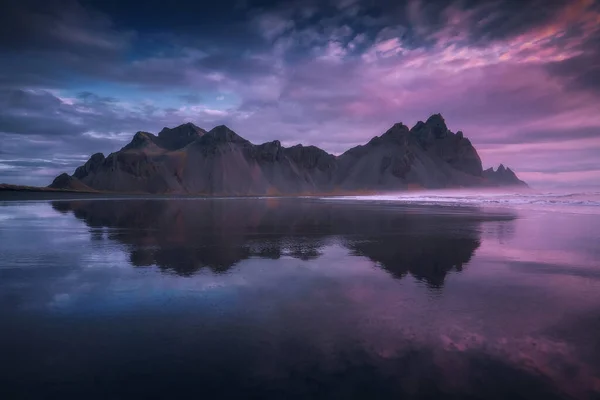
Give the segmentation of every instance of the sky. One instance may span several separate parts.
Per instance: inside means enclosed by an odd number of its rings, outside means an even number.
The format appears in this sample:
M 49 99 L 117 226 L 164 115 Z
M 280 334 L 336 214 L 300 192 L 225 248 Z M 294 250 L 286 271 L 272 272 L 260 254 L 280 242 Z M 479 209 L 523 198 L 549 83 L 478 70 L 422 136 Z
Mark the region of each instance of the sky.
M 442 113 L 450 130 L 462 130 L 478 150 L 485 168 L 506 164 L 533 187 L 600 186 L 600 0 L 438 0 L 276 0 L 162 1 L 127 2 L 118 0 L 4 0 L 0 6 L 0 182 L 30 185 L 47 185 L 61 172 L 71 173 L 95 152 L 111 153 L 128 143 L 136 131 L 155 132 L 190 121 L 207 130 L 223 123 L 255 144 L 278 139 L 285 145 L 316 145 L 336 155 L 381 134 L 398 121 L 410 126 L 434 113 Z

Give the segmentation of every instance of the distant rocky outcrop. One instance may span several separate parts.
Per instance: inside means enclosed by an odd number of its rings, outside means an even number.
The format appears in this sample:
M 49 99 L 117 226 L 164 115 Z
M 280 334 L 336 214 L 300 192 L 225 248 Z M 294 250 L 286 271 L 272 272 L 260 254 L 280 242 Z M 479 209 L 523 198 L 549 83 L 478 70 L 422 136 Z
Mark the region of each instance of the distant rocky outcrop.
M 504 167 L 501 163 L 497 170 L 495 170 L 492 168 L 486 169 L 483 173 L 484 178 L 489 182 L 494 185 L 501 186 L 522 186 L 527 187 L 526 183 L 518 178 L 514 172 L 509 168 Z
M 81 182 L 77 177 L 68 175 L 67 173 L 63 173 L 56 177 L 53 181 L 48 187 L 52 189 L 66 189 L 80 191 L 88 192 L 90 191 L 95 191 Z
M 448 129 L 442 115 L 434 114 L 424 122 L 420 121 L 411 129 L 401 123 L 397 123 L 381 136 L 376 136 L 364 145 L 355 147 L 338 156 L 330 154 L 314 146 L 297 145 L 285 148 L 278 140 L 258 145 L 253 144 L 224 125 L 218 126 L 208 132 L 190 123 L 173 128 L 165 128 L 156 135 L 146 132 L 137 132 L 130 143 L 106 157 L 100 153 L 95 154 L 68 179 L 61 174 L 50 186 L 71 189 L 85 187 L 100 191 L 139 193 L 184 193 L 204 195 L 330 194 L 403 190 L 410 188 L 437 188 L 512 185 L 523 185 L 510 169 L 483 172 L 481 160 L 474 147 L 461 131 L 454 133 Z

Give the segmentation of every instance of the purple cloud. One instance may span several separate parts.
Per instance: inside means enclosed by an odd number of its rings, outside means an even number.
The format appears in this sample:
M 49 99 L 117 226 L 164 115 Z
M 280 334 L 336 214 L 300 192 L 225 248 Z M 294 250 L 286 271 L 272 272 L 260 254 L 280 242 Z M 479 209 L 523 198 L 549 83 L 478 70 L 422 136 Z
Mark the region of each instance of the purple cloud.
M 600 144 L 599 90 L 596 82 L 600 63 L 600 11 L 596 1 L 555 1 L 544 6 L 534 0 L 523 1 L 517 13 L 512 2 L 482 3 L 469 7 L 458 1 L 443 4 L 414 0 L 398 3 L 338 0 L 329 2 L 288 2 L 257 7 L 236 3 L 237 20 L 222 19 L 217 31 L 230 30 L 221 36 L 193 35 L 194 28 L 174 27 L 171 32 L 150 31 L 145 27 L 116 24 L 110 14 L 73 2 L 67 9 L 14 8 L 15 21 L 39 21 L 36 26 L 19 27 L 22 36 L 14 42 L 0 41 L 0 51 L 14 56 L 0 64 L 2 100 L 9 101 L 0 113 L 0 133 L 23 145 L 11 149 L 24 159 L 33 136 L 46 139 L 70 134 L 73 142 L 82 141 L 82 154 L 96 151 L 86 139 L 92 136 L 110 150 L 138 130 L 154 130 L 190 121 L 208 129 L 224 122 L 254 143 L 279 139 L 285 144 L 314 144 L 336 154 L 383 132 L 396 121 L 411 125 L 433 113 L 442 112 L 451 130 L 462 130 L 478 148 L 485 166 L 508 164 L 533 184 L 598 183 Z M 76 98 L 72 93 L 95 92 L 101 87 L 103 93 Z M 214 37 L 213 45 L 196 37 Z M 246 44 L 235 47 L 236 40 Z

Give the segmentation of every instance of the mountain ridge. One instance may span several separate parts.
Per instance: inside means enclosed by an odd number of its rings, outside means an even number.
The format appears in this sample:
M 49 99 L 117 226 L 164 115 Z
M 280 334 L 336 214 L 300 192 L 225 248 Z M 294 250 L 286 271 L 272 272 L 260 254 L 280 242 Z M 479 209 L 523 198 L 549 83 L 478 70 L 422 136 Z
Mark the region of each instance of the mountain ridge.
M 147 132 L 138 131 L 127 145 L 106 157 L 101 153 L 95 153 L 71 175 L 65 173 L 58 176 L 49 187 L 61 189 L 86 188 L 97 191 L 218 195 L 284 195 L 370 192 L 404 190 L 413 188 L 436 189 L 442 188 L 513 185 L 526 186 L 510 169 L 501 165 L 496 171 L 489 169 L 484 171 L 477 151 L 461 131 L 455 133 L 449 130 L 441 114 L 433 114 L 425 122 L 420 121 L 411 129 L 398 122 L 381 135 L 374 137 L 365 144 L 354 147 L 337 156 L 311 145 L 282 146 L 279 140 L 257 144 L 251 143 L 223 124 L 207 131 L 189 122 L 173 128 L 163 128 L 157 135 Z

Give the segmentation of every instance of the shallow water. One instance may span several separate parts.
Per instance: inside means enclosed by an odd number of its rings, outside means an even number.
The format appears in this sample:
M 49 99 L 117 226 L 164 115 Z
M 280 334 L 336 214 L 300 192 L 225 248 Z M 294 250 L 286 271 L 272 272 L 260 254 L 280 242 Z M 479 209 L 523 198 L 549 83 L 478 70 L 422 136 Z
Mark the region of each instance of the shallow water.
M 361 196 L 343 196 L 327 199 L 358 201 L 381 202 L 390 202 L 408 204 L 433 205 L 450 205 L 456 207 L 464 206 L 495 207 L 504 207 L 516 210 L 531 210 L 551 212 L 593 214 L 600 214 L 600 191 L 577 191 L 547 192 L 524 189 L 518 191 L 493 189 L 472 191 L 463 189 L 457 190 L 447 190 L 405 192 L 391 193 L 383 195 Z
M 600 215 L 542 210 L 366 201 L 301 199 L 235 199 L 139 200 L 0 202 L 0 392 L 3 398 L 176 398 L 184 395 L 206 398 L 546 398 L 588 398 L 600 396 Z

